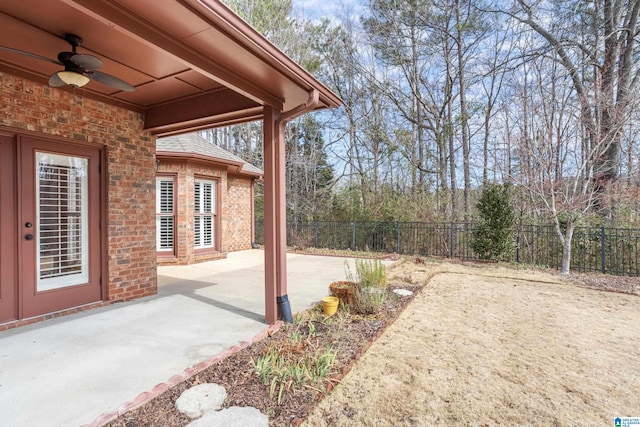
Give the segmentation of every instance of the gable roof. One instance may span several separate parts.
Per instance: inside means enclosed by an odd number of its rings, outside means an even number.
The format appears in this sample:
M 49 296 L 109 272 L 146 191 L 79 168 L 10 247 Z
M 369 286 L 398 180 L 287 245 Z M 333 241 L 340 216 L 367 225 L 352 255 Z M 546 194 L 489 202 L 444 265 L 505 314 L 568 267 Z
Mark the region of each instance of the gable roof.
M 260 177 L 264 174 L 261 169 L 245 161 L 241 158 L 215 144 L 208 141 L 196 133 L 191 133 L 160 138 L 156 139 L 156 157 L 163 158 L 202 160 L 225 165 L 229 168 L 231 172 L 256 177 Z

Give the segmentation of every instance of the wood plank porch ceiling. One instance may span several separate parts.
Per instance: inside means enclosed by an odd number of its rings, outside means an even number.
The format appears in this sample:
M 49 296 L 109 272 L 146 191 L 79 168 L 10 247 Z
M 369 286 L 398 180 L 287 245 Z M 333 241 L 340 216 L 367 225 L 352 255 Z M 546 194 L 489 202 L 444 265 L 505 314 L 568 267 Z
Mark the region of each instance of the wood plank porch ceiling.
M 55 59 L 59 51 L 69 51 L 71 46 L 62 38 L 65 33 L 79 34 L 85 41 L 77 52 L 97 55 L 105 64 L 100 70 L 129 82 L 136 88 L 135 92 L 120 92 L 93 81 L 81 89 L 63 88 L 104 102 L 117 104 L 145 114 L 145 128 L 158 136 L 168 135 L 259 119 L 263 117 L 263 106 L 268 105 L 278 111 L 287 112 L 306 102 L 310 91 L 316 88 L 320 93 L 319 109 L 337 107 L 342 103 L 338 97 L 254 30 L 218 0 L 19 0 L 0 4 L 0 44 Z M 61 67 L 51 63 L 0 49 L 0 70 L 19 75 L 44 83 Z

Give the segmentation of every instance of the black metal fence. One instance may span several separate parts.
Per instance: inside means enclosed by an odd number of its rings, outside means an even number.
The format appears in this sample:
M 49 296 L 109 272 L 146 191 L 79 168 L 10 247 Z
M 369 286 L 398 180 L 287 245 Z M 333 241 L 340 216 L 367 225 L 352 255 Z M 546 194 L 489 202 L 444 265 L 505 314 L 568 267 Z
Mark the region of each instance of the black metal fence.
M 478 259 L 471 247 L 474 225 L 466 223 L 379 222 L 315 222 L 289 223 L 287 229 L 287 244 L 291 246 L 392 253 L 427 256 L 437 256 L 470 260 Z M 575 230 L 572 245 L 572 271 L 594 271 L 616 275 L 640 276 L 639 251 L 640 230 L 599 227 L 580 227 Z M 562 246 L 553 226 L 537 225 L 524 225 L 516 230 L 516 249 L 512 257 L 503 261 L 537 265 L 560 269 L 562 256 Z M 264 243 L 263 222 L 257 222 L 256 227 L 256 242 Z

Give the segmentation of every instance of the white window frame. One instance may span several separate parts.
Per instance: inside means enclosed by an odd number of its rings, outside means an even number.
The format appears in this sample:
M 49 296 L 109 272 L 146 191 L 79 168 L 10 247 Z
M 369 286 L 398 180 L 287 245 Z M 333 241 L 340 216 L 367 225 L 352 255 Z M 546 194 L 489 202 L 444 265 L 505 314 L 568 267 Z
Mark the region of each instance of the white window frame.
M 176 195 L 175 191 L 176 187 L 174 177 L 166 176 L 156 177 L 156 250 L 163 254 L 174 253 L 176 236 Z M 171 194 L 169 199 L 163 198 L 163 185 L 171 183 Z M 167 235 L 166 237 L 167 230 L 163 228 L 163 223 L 170 222 L 170 245 L 166 245 Z M 170 199 L 170 206 L 167 204 Z
M 196 178 L 194 182 L 194 203 L 193 224 L 194 238 L 193 242 L 195 250 L 210 250 L 215 249 L 216 238 L 217 200 L 217 182 L 214 180 Z

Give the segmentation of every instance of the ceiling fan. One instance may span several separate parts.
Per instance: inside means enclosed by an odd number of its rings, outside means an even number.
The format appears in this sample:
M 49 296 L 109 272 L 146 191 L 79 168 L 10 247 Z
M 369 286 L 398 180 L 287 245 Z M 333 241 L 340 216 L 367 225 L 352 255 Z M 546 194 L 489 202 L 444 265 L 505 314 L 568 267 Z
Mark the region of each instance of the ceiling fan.
M 82 87 L 89 83 L 90 79 L 96 81 L 110 87 L 123 91 L 131 92 L 136 91 L 134 87 L 128 83 L 112 75 L 98 71 L 97 70 L 103 66 L 103 62 L 98 57 L 88 54 L 80 54 L 76 52 L 76 48 L 82 45 L 83 39 L 75 34 L 66 33 L 63 38 L 72 46 L 72 52 L 59 52 L 56 60 L 32 53 L 9 47 L 0 45 L 0 49 L 6 50 L 59 65 L 64 66 L 64 70 L 58 71 L 51 76 L 48 83 L 53 87 L 61 87 L 67 85 L 74 87 Z

